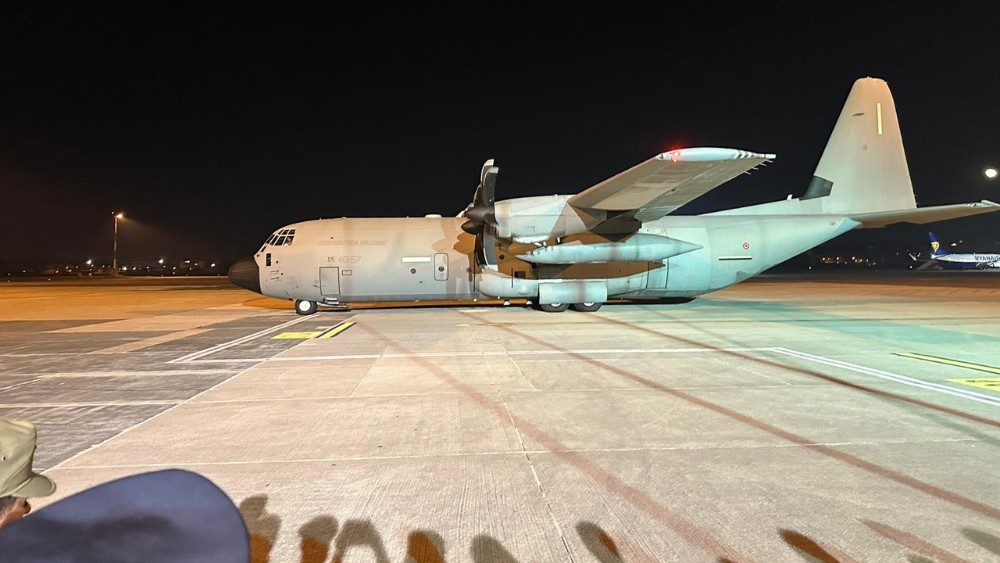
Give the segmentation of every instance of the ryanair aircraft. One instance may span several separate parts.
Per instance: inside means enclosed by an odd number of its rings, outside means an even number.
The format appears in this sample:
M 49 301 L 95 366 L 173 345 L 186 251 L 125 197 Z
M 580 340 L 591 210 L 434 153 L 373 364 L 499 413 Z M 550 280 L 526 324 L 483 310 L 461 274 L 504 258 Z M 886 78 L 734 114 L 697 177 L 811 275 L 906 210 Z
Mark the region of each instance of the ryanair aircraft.
M 610 298 L 690 298 L 735 284 L 854 228 L 877 228 L 900 222 L 926 223 L 996 211 L 1000 205 L 989 201 L 923 208 L 916 206 L 893 99 L 884 80 L 863 77 L 854 84 L 809 185 L 802 197 L 694 216 L 675 214 L 683 205 L 734 178 L 774 159 L 775 155 L 728 148 L 688 148 L 662 153 L 574 195 L 552 195 L 495 200 L 495 189 L 499 168 L 489 159 L 482 168 L 473 202 L 457 217 L 323 219 L 287 225 L 271 235 L 252 258 L 235 263 L 229 272 L 232 283 L 268 296 L 293 300 L 298 314 L 314 314 L 319 304 L 336 305 L 357 301 L 454 300 L 525 298 L 545 311 L 595 311 Z
M 929 263 L 936 263 L 944 267 L 964 269 L 987 268 L 1000 268 L 1000 253 L 971 253 L 951 254 L 942 248 L 940 243 L 934 233 L 929 233 L 931 251 Z

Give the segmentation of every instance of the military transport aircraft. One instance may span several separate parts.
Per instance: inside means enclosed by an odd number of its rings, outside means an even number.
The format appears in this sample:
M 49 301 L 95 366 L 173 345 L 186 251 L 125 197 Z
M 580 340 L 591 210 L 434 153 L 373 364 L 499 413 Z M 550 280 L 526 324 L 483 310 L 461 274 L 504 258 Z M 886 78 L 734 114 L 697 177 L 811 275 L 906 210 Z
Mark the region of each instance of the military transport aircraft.
M 692 297 L 733 285 L 854 228 L 878 228 L 901 222 L 921 224 L 1000 210 L 1000 204 L 987 201 L 917 209 L 891 93 L 883 79 L 863 78 L 855 82 L 804 196 L 696 216 L 675 213 L 685 204 L 732 179 L 774 159 L 776 155 L 726 148 L 687 148 L 665 152 L 574 195 L 553 195 L 496 200 L 494 194 L 499 169 L 492 160 L 485 161 L 473 202 L 457 217 L 320 219 L 292 224 L 275 231 L 252 258 L 235 263 L 229 273 L 234 284 L 273 297 L 294 300 L 298 314 L 314 314 L 319 304 L 336 305 L 355 301 L 452 300 L 525 298 L 546 311 L 595 311 L 611 297 L 643 298 Z

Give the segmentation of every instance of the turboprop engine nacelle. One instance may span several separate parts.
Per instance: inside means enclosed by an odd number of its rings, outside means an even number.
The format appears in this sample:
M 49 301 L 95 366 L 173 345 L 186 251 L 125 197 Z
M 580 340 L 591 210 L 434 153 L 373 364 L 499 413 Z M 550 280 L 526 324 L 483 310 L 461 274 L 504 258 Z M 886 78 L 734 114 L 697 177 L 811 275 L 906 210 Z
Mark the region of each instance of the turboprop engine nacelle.
M 567 202 L 570 196 L 560 195 L 518 198 L 496 201 L 494 216 L 498 237 L 512 240 L 519 243 L 530 243 L 544 241 L 554 237 L 561 237 L 585 232 L 606 218 L 606 212 L 598 212 L 593 215 L 586 211 L 572 207 Z
M 655 262 L 702 248 L 700 245 L 668 237 L 642 233 L 637 233 L 625 240 L 618 242 L 605 242 L 589 244 L 578 241 L 536 248 L 517 257 L 522 260 L 539 264 L 565 264 L 611 262 Z

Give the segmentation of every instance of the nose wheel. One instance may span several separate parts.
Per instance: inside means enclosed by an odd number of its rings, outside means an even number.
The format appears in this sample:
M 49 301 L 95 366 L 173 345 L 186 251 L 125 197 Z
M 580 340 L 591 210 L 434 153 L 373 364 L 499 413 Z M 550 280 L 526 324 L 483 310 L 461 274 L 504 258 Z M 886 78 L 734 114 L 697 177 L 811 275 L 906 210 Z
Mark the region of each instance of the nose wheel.
M 297 314 L 302 315 L 310 315 L 316 312 L 318 307 L 318 303 L 314 301 L 300 300 L 295 300 L 295 309 Z

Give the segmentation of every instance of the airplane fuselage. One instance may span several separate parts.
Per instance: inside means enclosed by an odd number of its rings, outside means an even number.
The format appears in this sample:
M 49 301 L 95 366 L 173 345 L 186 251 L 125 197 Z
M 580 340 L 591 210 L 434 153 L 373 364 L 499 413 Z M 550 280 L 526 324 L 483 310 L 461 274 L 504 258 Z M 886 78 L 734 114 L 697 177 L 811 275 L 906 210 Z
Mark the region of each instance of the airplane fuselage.
M 463 218 L 436 217 L 414 218 L 344 218 L 301 222 L 282 228 L 296 230 L 292 244 L 265 245 L 253 257 L 259 270 L 260 292 L 272 297 L 330 303 L 362 301 L 463 300 L 483 298 L 515 298 L 559 300 L 559 295 L 599 303 L 610 297 L 688 297 L 718 290 L 746 279 L 859 225 L 846 217 L 824 215 L 765 216 L 705 215 L 701 216 L 671 216 L 642 225 L 639 233 L 666 237 L 691 243 L 701 248 L 659 261 L 558 264 L 535 264 L 514 256 L 538 245 L 503 244 L 498 248 L 495 265 L 480 266 L 476 258 L 475 237 L 462 231 Z M 552 240 L 549 244 L 568 242 Z
M 995 268 L 1000 268 L 1000 254 L 944 254 L 946 255 L 931 256 L 932 260 L 941 264 L 947 267 L 962 269 Z

